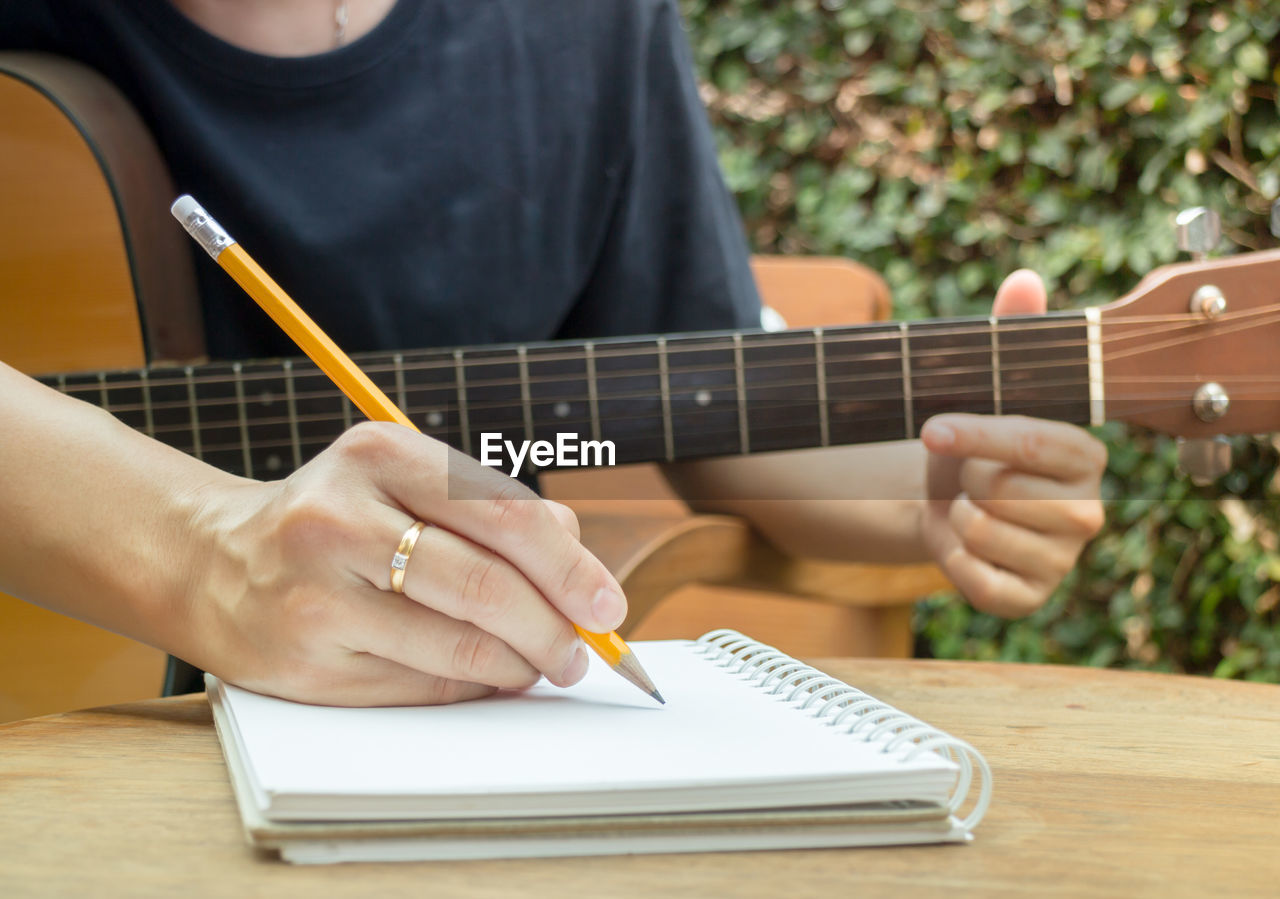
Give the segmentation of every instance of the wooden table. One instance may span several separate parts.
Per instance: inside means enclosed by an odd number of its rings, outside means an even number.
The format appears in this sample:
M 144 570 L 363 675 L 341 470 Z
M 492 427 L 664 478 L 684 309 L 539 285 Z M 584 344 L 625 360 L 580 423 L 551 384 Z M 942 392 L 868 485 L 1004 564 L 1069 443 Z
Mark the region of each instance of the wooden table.
M 1280 686 L 1088 669 L 969 663 L 841 660 L 817 663 L 834 674 L 969 741 L 985 753 L 996 775 L 993 807 L 970 845 L 513 861 L 294 867 L 255 853 L 245 846 L 204 697 L 153 700 L 0 725 L 0 895 L 369 896 L 501 897 L 724 896 L 814 897 L 923 895 L 1280 896 Z

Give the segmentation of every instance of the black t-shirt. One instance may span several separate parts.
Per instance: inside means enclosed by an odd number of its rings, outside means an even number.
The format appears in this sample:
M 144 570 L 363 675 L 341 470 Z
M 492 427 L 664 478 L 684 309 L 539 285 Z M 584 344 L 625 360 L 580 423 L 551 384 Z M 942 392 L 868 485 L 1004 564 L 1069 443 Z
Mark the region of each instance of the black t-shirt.
M 305 58 L 273 58 L 241 50 L 206 33 L 164 0 L 0 0 L 0 48 L 45 50 L 85 62 L 114 81 L 143 115 L 167 160 L 178 191 L 192 193 L 345 349 L 355 351 L 757 326 L 759 306 L 736 208 L 723 183 L 673 0 L 400 0 L 374 31 L 335 51 Z M 221 359 L 297 354 L 296 349 L 224 273 L 194 245 L 210 355 Z

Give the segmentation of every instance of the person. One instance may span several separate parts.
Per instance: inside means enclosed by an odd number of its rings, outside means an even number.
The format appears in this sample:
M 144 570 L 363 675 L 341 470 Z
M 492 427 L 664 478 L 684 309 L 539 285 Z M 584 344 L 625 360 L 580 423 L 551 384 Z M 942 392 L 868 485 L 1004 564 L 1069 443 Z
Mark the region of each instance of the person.
M 51 51 L 95 66 L 122 88 L 150 125 L 180 191 L 195 194 L 347 351 L 748 327 L 760 316 L 741 225 L 723 182 L 673 0 L 56 0 L 42 5 L 0 0 L 0 48 Z M 626 602 L 615 579 L 580 543 L 572 512 L 431 439 L 391 424 L 359 424 L 287 479 L 263 483 L 221 472 L 132 431 L 114 419 L 0 366 L 0 469 L 0 522 L 11 537 L 0 545 L 0 588 L 152 644 L 247 688 L 305 701 L 344 704 L 442 703 L 529 684 L 540 675 L 564 686 L 582 677 L 588 658 L 570 623 L 605 632 L 622 623 Z M 672 465 L 669 477 L 702 508 L 743 513 L 785 550 L 837 559 L 935 560 L 975 607 L 1007 616 L 1025 614 L 1043 602 L 1102 523 L 1103 446 L 1083 429 L 1031 418 L 939 415 L 909 444 L 771 454 Z M 207 341 L 215 359 L 297 354 L 207 258 L 198 270 Z M 1046 290 L 1034 273 L 1014 272 L 996 294 L 994 314 L 1044 311 Z M 424 522 L 396 595 L 389 562 L 417 521 Z M 830 500 L 830 484 L 874 483 L 877 501 Z M 465 482 L 467 499 L 448 498 L 446 473 Z

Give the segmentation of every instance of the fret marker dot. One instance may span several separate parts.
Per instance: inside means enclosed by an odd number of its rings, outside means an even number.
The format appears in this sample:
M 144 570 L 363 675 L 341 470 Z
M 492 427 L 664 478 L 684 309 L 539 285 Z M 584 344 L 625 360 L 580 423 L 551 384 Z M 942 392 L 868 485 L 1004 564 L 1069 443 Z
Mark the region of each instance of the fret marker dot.
M 429 427 L 435 428 L 440 426 L 443 424 L 444 418 L 443 414 L 438 411 L 430 411 L 426 417 L 426 421 Z
M 570 412 L 570 407 L 569 403 L 562 401 L 555 403 L 553 408 L 553 412 L 556 417 L 562 419 L 567 417 Z
M 270 391 L 265 391 L 260 394 L 258 399 L 260 404 L 266 406 L 271 405 L 273 401 L 273 395 Z
M 272 454 L 267 457 L 266 464 L 266 468 L 270 471 L 279 471 L 283 466 L 282 460 L 280 456 L 275 454 Z
M 698 406 L 703 407 L 710 405 L 712 398 L 711 393 L 707 390 L 703 389 L 697 391 L 694 396 L 694 400 Z

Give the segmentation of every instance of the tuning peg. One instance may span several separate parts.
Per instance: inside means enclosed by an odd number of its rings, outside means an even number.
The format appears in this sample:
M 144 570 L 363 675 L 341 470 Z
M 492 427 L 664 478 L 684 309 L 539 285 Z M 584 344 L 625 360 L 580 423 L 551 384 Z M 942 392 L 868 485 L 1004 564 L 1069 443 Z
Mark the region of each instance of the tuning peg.
M 1270 212 L 1270 230 L 1273 236 L 1280 238 L 1280 198 L 1277 198 L 1272 204 Z
M 1211 438 L 1199 439 L 1188 439 L 1178 438 L 1177 443 L 1177 457 L 1179 469 L 1197 486 L 1207 486 L 1229 471 L 1232 466 L 1232 450 L 1230 442 L 1223 435 Z
M 1179 249 L 1190 253 L 1194 261 L 1203 260 L 1207 254 L 1216 248 L 1221 238 L 1221 224 L 1219 215 L 1213 210 L 1205 207 L 1194 207 L 1180 211 L 1175 218 L 1176 238 Z

